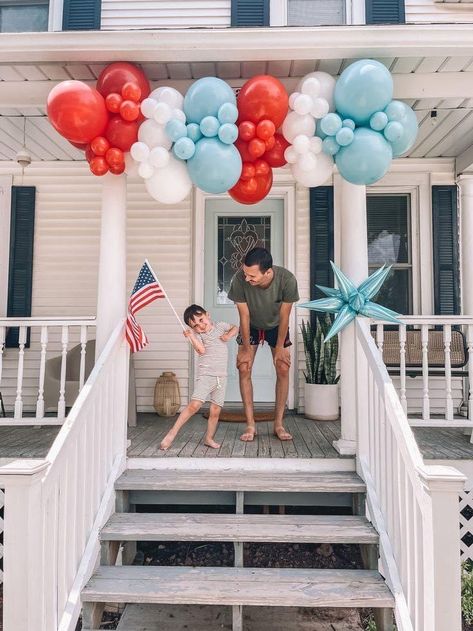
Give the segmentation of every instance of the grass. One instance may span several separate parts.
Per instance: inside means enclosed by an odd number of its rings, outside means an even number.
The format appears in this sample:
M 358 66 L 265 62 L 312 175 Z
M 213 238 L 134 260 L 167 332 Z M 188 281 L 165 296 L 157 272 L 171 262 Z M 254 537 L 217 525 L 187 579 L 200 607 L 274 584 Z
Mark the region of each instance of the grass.
M 463 618 L 466 624 L 470 625 L 473 624 L 473 564 L 470 560 L 462 564 L 462 577 L 461 600 Z

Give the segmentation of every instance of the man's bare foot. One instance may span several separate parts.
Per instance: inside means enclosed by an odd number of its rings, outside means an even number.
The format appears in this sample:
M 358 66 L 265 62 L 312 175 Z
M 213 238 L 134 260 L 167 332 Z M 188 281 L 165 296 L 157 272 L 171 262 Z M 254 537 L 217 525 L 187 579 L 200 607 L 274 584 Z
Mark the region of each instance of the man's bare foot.
M 284 427 L 282 426 L 277 426 L 279 427 L 274 427 L 274 435 L 278 437 L 280 441 L 288 441 L 293 439 L 292 435 L 286 431 Z
M 168 432 L 168 433 L 161 442 L 160 445 L 160 449 L 163 450 L 167 450 L 172 444 L 174 440 L 176 435 L 172 432 Z
M 248 425 L 246 428 L 244 433 L 240 436 L 240 440 L 245 442 L 249 442 L 253 441 L 255 436 L 257 436 L 256 427 L 253 425 Z
M 217 449 L 219 449 L 221 445 L 217 443 L 211 438 L 209 438 L 205 437 L 204 442 L 205 445 L 212 448 Z

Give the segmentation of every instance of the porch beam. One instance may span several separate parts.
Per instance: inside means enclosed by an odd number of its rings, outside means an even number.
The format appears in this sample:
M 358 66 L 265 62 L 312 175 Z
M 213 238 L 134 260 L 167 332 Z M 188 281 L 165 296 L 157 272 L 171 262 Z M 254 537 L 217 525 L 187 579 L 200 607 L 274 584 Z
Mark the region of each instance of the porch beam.
M 444 72 L 440 73 L 422 73 L 394 74 L 394 97 L 400 99 L 446 99 L 450 98 L 473 99 L 473 73 L 459 72 Z M 22 108 L 26 107 L 39 108 L 44 108 L 50 91 L 60 81 L 9 81 L 2 84 L 8 88 L 2 96 L 1 108 Z M 152 82 L 151 83 L 153 89 L 163 85 L 171 85 L 184 94 L 194 80 L 174 80 L 168 79 Z M 289 92 L 293 92 L 299 80 L 299 76 L 289 78 L 279 78 Z M 240 87 L 246 82 L 247 78 L 225 79 L 234 88 Z M 94 88 L 96 81 L 83 81 Z
M 67 62 L 98 63 L 125 60 L 133 62 L 232 61 L 252 61 L 385 57 L 468 56 L 473 56 L 473 24 L 444 24 L 404 25 L 313 27 L 309 28 L 233 29 L 179 29 L 144 31 L 113 31 L 22 33 L 4 33 L 0 39 L 0 63 L 31 63 L 60 62 L 65 60 L 67 50 Z
M 470 145 L 467 149 L 462 152 L 455 160 L 455 176 L 459 176 L 464 172 L 473 168 L 473 145 Z

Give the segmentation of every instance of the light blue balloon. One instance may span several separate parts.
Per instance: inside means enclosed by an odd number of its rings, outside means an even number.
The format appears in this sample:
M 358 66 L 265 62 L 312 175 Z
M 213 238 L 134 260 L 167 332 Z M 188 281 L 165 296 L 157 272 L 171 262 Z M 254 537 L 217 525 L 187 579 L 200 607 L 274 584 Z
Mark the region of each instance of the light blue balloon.
M 375 131 L 382 131 L 386 126 L 389 120 L 385 112 L 380 111 L 373 114 L 370 119 L 369 123 L 371 128 Z
M 385 140 L 384 136 L 380 133 L 367 128 L 357 128 L 354 133 L 354 138 L 352 143 L 346 147 L 342 147 L 336 155 L 336 161 L 337 167 L 342 177 L 353 184 L 360 184 L 367 185 L 372 184 L 384 176 L 389 168 L 392 157 L 392 153 L 391 144 Z
M 187 136 L 187 131 L 186 124 L 181 121 L 177 119 L 172 119 L 167 122 L 165 129 L 166 133 L 171 140 L 175 142 L 180 138 Z
M 418 131 L 418 124 L 415 112 L 405 103 L 401 101 L 392 101 L 384 110 L 390 121 L 398 122 L 402 125 L 403 133 L 399 139 L 391 142 L 393 157 L 397 157 L 405 153 L 414 145 Z
M 342 127 L 337 133 L 335 138 L 337 143 L 341 146 L 347 146 L 353 141 L 354 135 L 353 130 L 348 127 Z
M 335 136 L 338 131 L 342 128 L 342 120 L 338 114 L 334 113 L 329 113 L 321 119 L 321 130 L 327 135 L 331 136 Z
M 217 117 L 220 107 L 226 103 L 230 103 L 236 106 L 236 98 L 231 87 L 224 81 L 215 77 L 204 77 L 194 82 L 188 89 L 184 99 L 183 107 L 188 122 L 200 123 L 205 116 L 212 116 Z
M 322 140 L 326 138 L 327 136 L 327 134 L 322 131 L 321 126 L 321 119 L 318 119 L 316 122 L 316 127 L 315 136 L 320 137 Z
M 354 131 L 356 126 L 355 122 L 351 119 L 347 118 L 349 119 L 345 119 L 342 121 L 343 127 L 347 127 L 352 130 Z
M 202 137 L 202 134 L 200 130 L 200 126 L 196 123 L 191 123 L 187 125 L 187 136 L 195 143 L 199 141 Z
M 225 123 L 221 125 L 218 131 L 218 136 L 221 141 L 226 144 L 231 144 L 235 142 L 238 137 L 238 128 L 235 124 L 231 123 Z
M 230 123 L 236 123 L 238 116 L 238 110 L 236 106 L 232 103 L 228 102 L 221 105 L 218 111 L 217 117 L 221 124 Z
M 368 124 L 370 118 L 375 112 L 383 110 L 391 100 L 393 95 L 393 82 L 390 71 L 378 61 L 367 59 L 357 61 L 346 68 L 342 73 L 336 83 L 334 94 L 335 110 L 344 118 L 352 118 L 357 125 Z
M 228 145 L 223 143 L 217 138 L 202 138 L 196 145 L 196 150 L 194 156 L 187 162 L 188 172 L 193 183 L 202 190 L 209 193 L 222 193 L 227 191 L 235 185 L 239 178 L 241 173 L 242 165 L 240 154 L 233 144 Z
M 336 140 L 336 138 L 332 136 L 326 136 L 322 142 L 322 149 L 325 154 L 333 156 L 340 150 L 340 146 Z
M 176 157 L 182 160 L 188 160 L 194 155 L 195 151 L 195 144 L 190 138 L 186 137 L 182 137 L 175 142 L 173 146 L 173 152 Z
M 213 116 L 207 116 L 203 118 L 200 124 L 200 130 L 203 135 L 207 137 L 213 137 L 217 136 L 220 124 L 217 118 Z
M 403 127 L 401 123 L 397 121 L 390 121 L 386 126 L 383 132 L 386 139 L 390 142 L 395 142 L 401 138 L 403 134 Z

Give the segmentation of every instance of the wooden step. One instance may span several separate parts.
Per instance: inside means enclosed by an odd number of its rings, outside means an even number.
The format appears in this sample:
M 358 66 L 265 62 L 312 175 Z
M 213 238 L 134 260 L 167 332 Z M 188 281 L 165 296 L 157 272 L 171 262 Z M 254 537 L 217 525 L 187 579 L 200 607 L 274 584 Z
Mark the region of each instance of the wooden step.
M 379 541 L 375 530 L 365 517 L 357 516 L 317 515 L 275 515 L 176 513 L 116 513 L 111 517 L 103 528 L 100 536 L 103 541 L 198 541 L 320 543 L 375 544 Z
M 315 607 L 393 607 L 394 599 L 379 573 L 371 570 L 270 569 L 240 568 L 133 566 L 101 566 L 82 591 L 82 602 L 197 604 Z
M 247 471 L 243 472 L 223 470 L 152 470 L 128 469 L 117 480 L 115 486 L 117 490 L 181 491 L 233 491 L 278 492 L 361 493 L 365 492 L 365 484 L 355 472 L 320 472 L 316 473 L 302 472 L 289 472 Z

